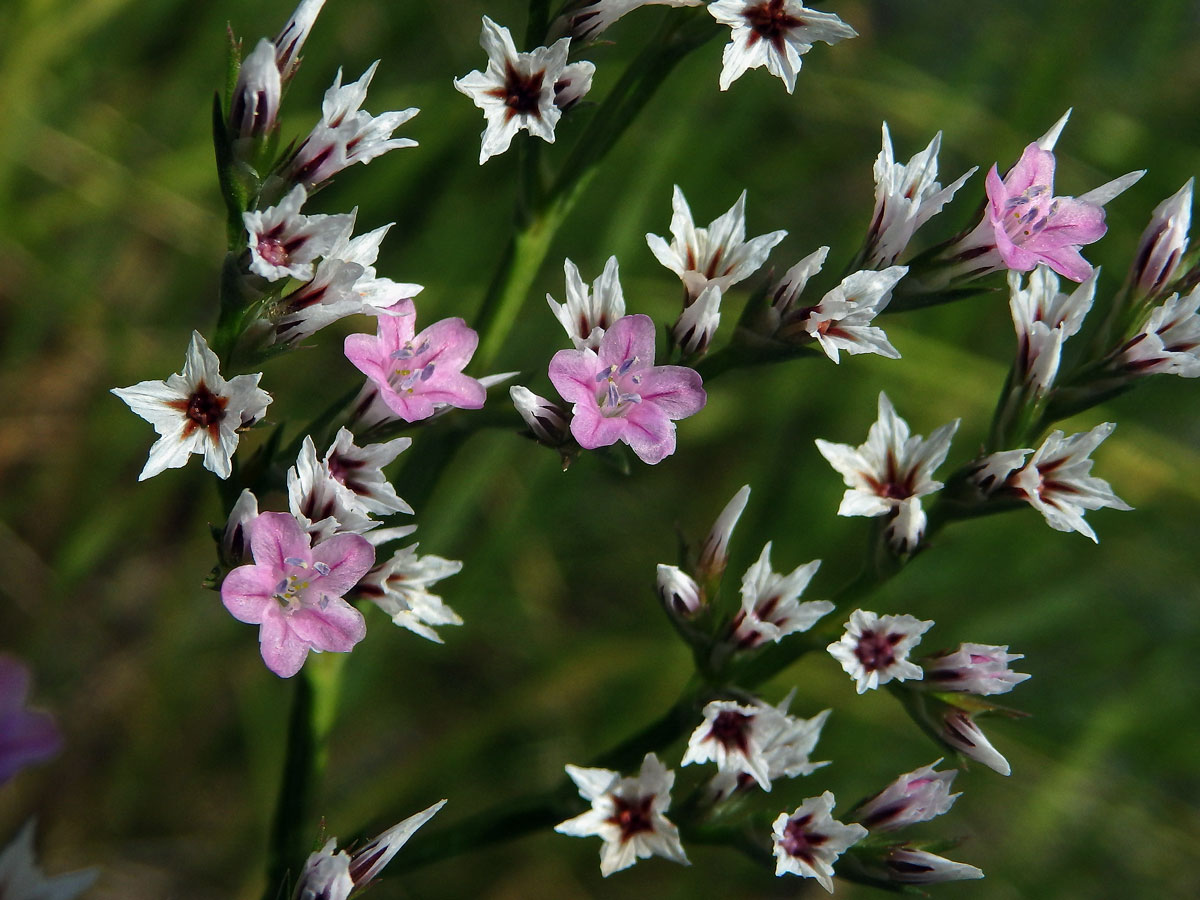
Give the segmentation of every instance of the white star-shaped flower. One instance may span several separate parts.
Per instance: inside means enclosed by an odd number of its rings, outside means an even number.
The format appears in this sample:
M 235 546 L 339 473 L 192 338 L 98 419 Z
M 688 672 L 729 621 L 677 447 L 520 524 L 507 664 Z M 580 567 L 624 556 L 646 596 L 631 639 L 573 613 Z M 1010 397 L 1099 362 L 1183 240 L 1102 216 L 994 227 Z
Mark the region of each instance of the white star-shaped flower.
M 809 878 L 815 878 L 828 892 L 833 893 L 833 864 L 843 852 L 868 834 L 867 829 L 858 824 L 844 824 L 831 817 L 835 799 L 831 792 L 825 791 L 820 797 L 808 798 L 791 814 L 781 813 L 773 824 L 773 851 L 777 860 L 776 876 L 790 873 Z
M 480 165 L 492 156 L 506 151 L 517 131 L 522 129 L 550 143 L 555 142 L 554 129 L 562 113 L 555 101 L 555 85 L 563 77 L 570 43 L 570 38 L 562 38 L 549 47 L 540 47 L 527 53 L 517 51 L 509 31 L 484 15 L 480 42 L 488 57 L 487 69 L 483 72 L 476 70 L 454 81 L 455 88 L 472 99 L 476 106 L 484 112 L 486 124 L 482 137 Z
M 708 11 L 720 23 L 731 27 L 731 40 L 724 50 L 720 86 L 722 92 L 749 69 L 766 66 L 769 72 L 783 80 L 789 93 L 793 92 L 797 74 L 801 67 L 801 56 L 809 51 L 817 40 L 832 45 L 844 39 L 856 37 L 858 33 L 835 15 L 810 9 L 795 0 L 721 0 L 709 4 Z
M 855 611 L 845 625 L 846 630 L 840 640 L 828 645 L 827 650 L 856 682 L 856 688 L 859 695 L 894 680 L 920 679 L 924 676 L 921 667 L 907 659 L 909 654 L 919 641 L 922 635 L 935 623 L 931 620 L 919 620 L 910 615 L 882 616 L 861 609 Z
M 354 214 L 301 216 L 300 210 L 307 197 L 306 188 L 297 184 L 278 205 L 263 210 L 243 213 L 243 223 L 248 235 L 247 246 L 251 255 L 250 270 L 271 282 L 287 278 L 308 281 L 313 278 L 315 259 L 328 255 L 344 234 L 353 227 Z
M 893 264 L 906 249 L 915 231 L 942 209 L 978 167 L 973 167 L 944 189 L 937 181 L 938 155 L 942 134 L 940 130 L 924 150 L 913 156 L 907 164 L 896 164 L 887 122 L 882 127 L 882 149 L 874 164 L 874 173 L 876 201 L 864 257 L 870 268 L 882 268 Z
M 355 594 L 368 598 L 389 615 L 394 623 L 434 642 L 444 643 L 433 627 L 447 625 L 460 625 L 464 622 L 440 597 L 429 591 L 429 586 L 462 570 L 462 563 L 433 555 L 417 556 L 417 543 L 397 551 L 388 562 L 369 571 L 358 584 Z
M 798 567 L 786 576 L 774 572 L 771 567 L 770 554 L 772 544 L 767 542 L 759 558 L 744 574 L 741 585 L 742 608 L 733 621 L 733 640 L 740 648 L 751 648 L 767 641 L 778 642 L 788 634 L 807 631 L 822 617 L 834 609 L 834 603 L 827 601 L 811 601 L 799 602 L 799 598 L 820 566 L 820 560 L 815 560 Z
M 240 431 L 251 426 L 261 418 L 273 398 L 258 386 L 262 373 L 239 375 L 227 381 L 219 374 L 219 360 L 199 332 L 193 331 L 182 373 L 170 375 L 165 381 L 144 381 L 130 387 L 111 389 L 138 415 L 150 422 L 161 437 L 152 447 L 138 480 L 145 480 L 169 468 L 182 467 L 192 453 L 203 454 L 203 465 L 223 480 L 231 474 L 231 457 L 238 444 Z
M 319 458 L 311 436 L 305 436 L 296 464 L 289 469 L 286 478 L 290 512 L 304 529 L 318 542 L 338 533 L 363 534 L 381 524 L 372 518 L 354 493 L 333 476 L 324 460 Z
M 617 320 L 625 315 L 625 303 L 619 279 L 619 268 L 616 256 L 610 256 L 601 275 L 595 280 L 590 291 L 583 281 L 578 269 L 570 259 L 564 260 L 566 302 L 559 305 L 548 292 L 546 298 L 551 309 L 578 350 L 589 348 L 597 351 L 605 331 Z
M 919 498 L 944 486 L 930 476 L 944 461 L 960 419 L 936 429 L 927 440 L 919 435 L 911 435 L 908 424 L 899 417 L 887 396 L 880 392 L 878 404 L 878 420 L 870 427 L 867 442 L 858 447 L 816 440 L 819 451 L 842 476 L 848 488 L 837 513 L 842 516 L 867 516 L 894 515 L 888 530 L 891 545 L 899 552 L 909 552 L 917 546 L 924 532 L 926 517 Z
M 555 825 L 555 831 L 572 836 L 599 836 L 604 842 L 601 852 L 601 872 L 604 877 L 633 865 L 637 860 L 657 855 L 685 865 L 690 865 L 680 841 L 678 830 L 664 815 L 670 804 L 670 791 L 674 781 L 674 773 L 663 766 L 654 753 L 645 755 L 638 777 L 622 777 L 619 773 L 606 769 L 566 766 L 567 773 L 576 784 L 582 797 L 592 803 L 592 810 Z
M 681 278 L 689 295 L 688 305 L 695 301 L 707 286 L 716 284 L 723 293 L 732 285 L 746 279 L 763 265 L 771 249 L 785 237 L 788 232 L 781 230 L 746 240 L 745 215 L 746 191 L 742 192 L 735 205 L 705 228 L 695 226 L 690 208 L 680 188 L 676 184 L 673 191 L 673 212 L 670 228 L 672 239 L 670 244 L 661 236 L 646 234 L 646 240 L 651 250 L 660 263 L 674 272 Z

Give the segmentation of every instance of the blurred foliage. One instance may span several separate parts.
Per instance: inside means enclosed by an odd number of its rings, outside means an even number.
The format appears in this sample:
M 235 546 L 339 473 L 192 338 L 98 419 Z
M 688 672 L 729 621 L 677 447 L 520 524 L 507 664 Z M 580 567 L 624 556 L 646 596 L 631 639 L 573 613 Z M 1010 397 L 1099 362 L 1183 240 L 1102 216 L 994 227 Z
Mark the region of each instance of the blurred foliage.
M 292 0 L 208 4 L 164 0 L 6 0 L 0 13 L 0 431 L 0 644 L 32 663 L 37 702 L 56 711 L 68 737 L 63 757 L 0 788 L 0 836 L 37 810 L 50 871 L 101 864 L 95 899 L 258 897 L 266 829 L 278 777 L 289 686 L 263 669 L 252 629 L 233 621 L 200 583 L 213 561 L 205 523 L 223 517 L 215 490 L 198 464 L 137 484 L 152 431 L 106 390 L 179 370 L 190 329 L 212 327 L 223 234 L 208 131 L 211 94 L 221 84 L 226 20 L 250 44 L 286 20 Z M 842 488 L 811 440 L 862 441 L 882 387 L 918 433 L 963 416 L 950 464 L 967 460 L 984 435 L 1014 342 L 1004 299 L 988 296 L 883 322 L 904 360 L 812 360 L 734 373 L 713 384 L 706 412 L 680 425 L 680 452 L 625 479 L 587 458 L 563 475 L 553 454 L 507 433 L 480 433 L 465 446 L 418 514 L 422 550 L 466 561 L 442 593 L 467 621 L 436 647 L 369 615 L 369 635 L 346 668 L 346 693 L 321 804 L 329 831 L 347 840 L 450 797 L 434 828 L 560 779 L 564 762 L 581 762 L 638 728 L 674 700 L 690 666 L 653 597 L 654 564 L 675 556 L 674 526 L 697 539 L 741 483 L 755 491 L 732 544 L 732 578 L 773 538 L 778 568 L 825 558 L 810 598 L 852 576 L 868 523 L 834 516 Z M 572 257 L 589 280 L 617 253 L 630 310 L 670 320 L 679 287 L 644 248 L 644 233 L 667 233 L 671 184 L 683 186 L 701 223 L 716 217 L 748 188 L 748 231 L 790 230 L 772 261 L 779 271 L 820 244 L 831 244 L 829 279 L 857 249 L 873 203 L 870 171 L 885 118 L 903 160 L 943 130 L 943 182 L 974 164 L 1006 166 L 1069 105 L 1076 111 L 1059 145 L 1059 191 L 1073 195 L 1134 168 L 1150 174 L 1108 208 L 1109 235 L 1087 252 L 1115 288 L 1152 207 L 1200 169 L 1200 14 L 1194 1 L 856 2 L 828 3 L 861 37 L 808 54 L 793 97 L 761 69 L 718 93 L 721 39 L 684 61 L 615 151 L 555 243 L 520 327 L 497 364 L 545 394 L 544 362 L 562 339 L 540 296 L 562 291 L 561 257 Z M 960 776 L 955 811 L 926 830 L 966 839 L 951 855 L 984 868 L 987 880 L 937 888 L 940 898 L 1200 896 L 1200 773 L 1197 766 L 1200 418 L 1194 384 L 1162 377 L 1071 424 L 1121 423 L 1095 467 L 1137 511 L 1092 513 L 1102 544 L 1050 530 L 1032 510 L 957 525 L 867 605 L 937 620 L 925 646 L 1009 642 L 1034 677 L 1011 697 L 1034 717 L 987 728 L 1015 771 L 1008 780 L 978 767 Z M 484 63 L 477 41 L 482 12 L 520 31 L 524 3 L 329 0 L 284 107 L 284 134 L 306 132 L 338 65 L 352 78 L 382 57 L 367 109 L 422 108 L 404 132 L 422 144 L 346 172 L 311 208 L 330 213 L 358 206 L 361 231 L 395 220 L 379 261 L 382 275 L 423 284 L 421 321 L 474 313 L 509 229 L 516 154 L 476 165 L 481 117 L 450 80 Z M 597 844 L 545 833 L 383 882 L 371 897 L 786 897 L 816 886 L 773 877 L 726 849 L 695 848 L 687 871 L 654 859 L 605 882 L 598 876 Z M 802 660 L 763 692 L 773 702 L 794 685 L 798 715 L 836 707 L 817 752 L 835 764 L 772 795 L 781 810 L 828 785 L 845 805 L 938 754 L 884 693 L 855 697 L 850 680 L 823 654 Z M 311 349 L 267 366 L 274 422 L 295 422 L 355 379 L 332 328 Z M 662 10 L 643 9 L 590 51 L 601 97 Z M 941 234 L 972 223 L 982 172 L 930 229 Z M 564 120 L 557 141 L 569 147 L 581 120 Z M 746 292 L 728 298 L 727 327 Z M 874 894 L 839 882 L 840 897 Z

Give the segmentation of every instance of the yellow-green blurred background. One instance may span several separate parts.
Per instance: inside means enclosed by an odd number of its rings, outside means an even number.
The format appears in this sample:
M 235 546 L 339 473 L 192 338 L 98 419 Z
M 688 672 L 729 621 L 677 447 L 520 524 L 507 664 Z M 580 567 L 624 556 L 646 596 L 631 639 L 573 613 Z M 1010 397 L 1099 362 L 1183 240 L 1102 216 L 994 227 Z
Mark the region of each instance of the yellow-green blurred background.
M 0 27 L 0 646 L 34 668 L 36 703 L 55 711 L 67 738 L 63 755 L 0 786 L 0 841 L 36 812 L 48 870 L 100 865 L 94 900 L 257 898 L 268 819 L 278 779 L 289 686 L 264 670 L 252 628 L 233 621 L 200 582 L 214 561 L 206 524 L 223 516 L 211 478 L 197 463 L 136 483 L 154 433 L 107 390 L 179 370 L 191 328 L 211 334 L 224 233 L 209 136 L 212 92 L 222 85 L 226 21 L 249 43 L 275 33 L 292 9 L 291 0 L 2 0 Z M 581 763 L 651 719 L 676 697 L 690 666 L 652 594 L 655 562 L 675 562 L 675 525 L 697 538 L 741 483 L 754 491 L 732 546 L 731 580 L 773 539 L 776 569 L 824 558 L 811 598 L 851 576 L 869 524 L 834 516 L 842 488 L 812 440 L 863 441 L 882 387 L 918 433 L 962 416 L 950 464 L 971 458 L 983 437 L 1014 344 L 1004 295 L 999 294 L 882 321 L 904 359 L 817 359 L 732 374 L 711 385 L 707 410 L 680 425 L 678 454 L 625 478 L 588 459 L 563 475 L 554 454 L 505 432 L 471 439 L 417 515 L 422 550 L 466 561 L 441 594 L 467 621 L 438 647 L 368 615 L 369 636 L 353 653 L 319 807 L 335 835 L 384 827 L 446 796 L 451 801 L 429 829 L 561 779 L 563 763 Z M 748 233 L 791 232 L 771 258 L 778 272 L 827 243 L 832 276 L 857 248 L 873 207 L 871 169 L 885 118 L 903 160 L 943 129 L 943 183 L 973 165 L 1006 167 L 1069 106 L 1075 112 L 1058 146 L 1058 192 L 1074 195 L 1137 167 L 1150 173 L 1108 208 L 1109 234 L 1085 254 L 1102 267 L 1101 298 L 1118 284 L 1152 208 L 1200 169 L 1200 9 L 1195 2 L 882 0 L 822 5 L 856 27 L 860 38 L 808 54 L 793 97 L 762 69 L 718 92 L 722 35 L 685 60 L 617 148 L 555 243 L 499 368 L 522 370 L 522 382 L 550 394 L 543 367 L 564 340 L 541 295 L 562 296 L 562 257 L 572 257 L 589 281 L 617 253 L 629 310 L 672 320 L 679 284 L 650 255 L 642 235 L 667 232 L 671 184 L 683 187 L 701 224 L 719 215 L 748 188 Z M 1162 377 L 1067 426 L 1119 421 L 1094 470 L 1137 510 L 1089 514 L 1102 543 L 1052 531 L 1032 510 L 955 526 L 868 605 L 938 621 L 924 644 L 1009 643 L 1033 677 L 1010 697 L 1033 717 L 986 727 L 1015 770 L 1009 779 L 978 766 L 958 778 L 958 806 L 920 833 L 966 838 L 950 855 L 984 868 L 987 880 L 933 888 L 943 898 L 1195 897 L 1200 894 L 1200 770 L 1198 766 L 1200 443 L 1197 384 Z M 339 64 L 349 79 L 382 58 L 366 109 L 422 108 L 402 132 L 421 143 L 344 173 L 307 211 L 359 210 L 360 231 L 396 221 L 380 255 L 380 274 L 425 285 L 420 320 L 474 314 L 510 228 L 516 159 L 512 153 L 477 166 L 481 115 L 450 81 L 485 62 L 477 42 L 482 13 L 523 32 L 524 3 L 329 0 L 283 110 L 284 135 L 306 133 Z M 544 833 L 382 882 L 373 898 L 793 897 L 817 886 L 772 876 L 729 850 L 695 846 L 690 870 L 655 859 L 603 881 L 596 842 Z M 769 798 L 780 810 L 828 787 L 846 805 L 940 755 L 885 693 L 863 695 L 825 654 L 804 659 L 763 691 L 774 702 L 795 685 L 797 714 L 835 707 L 816 755 L 835 764 Z M 364 319 L 321 333 L 314 348 L 266 366 L 272 421 L 298 421 L 360 378 L 340 354 L 340 332 L 370 327 Z M 590 52 L 600 98 L 665 10 L 635 12 Z M 928 231 L 940 237 L 972 222 L 983 171 Z M 564 119 L 549 161 L 562 160 L 588 113 Z M 746 291 L 726 298 L 726 335 Z M 863 898 L 873 891 L 838 882 L 838 895 Z

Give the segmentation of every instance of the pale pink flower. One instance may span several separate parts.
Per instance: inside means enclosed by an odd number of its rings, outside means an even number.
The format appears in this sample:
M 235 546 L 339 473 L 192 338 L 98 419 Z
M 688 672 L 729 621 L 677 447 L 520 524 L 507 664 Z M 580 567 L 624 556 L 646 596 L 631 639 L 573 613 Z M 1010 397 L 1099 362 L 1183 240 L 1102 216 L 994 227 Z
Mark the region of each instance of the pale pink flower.
M 314 277 L 314 260 L 329 254 L 344 233 L 353 227 L 354 214 L 322 215 L 301 215 L 300 211 L 308 195 L 303 186 L 297 185 L 276 205 L 265 210 L 242 213 L 243 223 L 248 235 L 247 246 L 251 254 L 250 270 L 271 282 L 287 278 L 308 281 Z
M 150 450 L 146 464 L 139 476 L 139 482 L 168 469 L 182 467 L 193 453 L 202 454 L 205 467 L 221 478 L 228 478 L 232 470 L 231 457 L 239 442 L 239 433 L 261 419 L 273 398 L 258 386 L 262 374 L 240 375 L 228 380 L 221 377 L 219 370 L 220 362 L 199 332 L 193 331 L 182 373 L 170 375 L 165 381 L 144 381 L 127 388 L 114 388 L 111 392 L 127 403 L 134 412 L 151 423 L 160 437 Z
M 414 336 L 416 308 L 411 300 L 404 300 L 379 318 L 377 335 L 355 334 L 347 336 L 344 347 L 346 357 L 378 387 L 380 398 L 395 415 L 411 423 L 432 416 L 438 403 L 466 409 L 482 408 L 485 398 L 485 390 L 478 380 L 464 374 L 462 370 L 474 353 L 478 343 L 478 335 L 460 318 L 442 319 Z
M 1030 678 L 1029 674 L 1013 672 L 1009 667 L 1010 662 L 1024 658 L 1022 654 L 1009 654 L 1007 645 L 1002 646 L 962 643 L 956 651 L 929 658 L 922 661 L 924 676 L 921 687 L 928 690 L 967 693 L 984 696 L 1009 692 L 1016 685 Z
M 250 539 L 255 563 L 235 569 L 227 575 L 221 587 L 223 604 L 237 620 L 261 626 L 259 636 L 262 656 L 268 668 L 280 677 L 290 677 L 299 671 L 310 651 L 349 652 L 366 635 L 363 616 L 342 598 L 370 568 L 374 560 L 374 548 L 358 534 L 338 534 L 310 548 L 310 539 L 290 513 L 263 513 L 255 520 Z
M 647 753 L 637 777 L 623 777 L 616 771 L 566 765 L 567 773 L 575 783 L 581 796 L 592 803 L 590 811 L 555 825 L 555 832 L 580 837 L 596 835 L 604 842 L 601 851 L 601 872 L 604 877 L 633 865 L 637 860 L 657 855 L 685 865 L 690 865 L 680 841 L 678 829 L 664 816 L 670 805 L 670 791 L 674 781 L 674 772 L 665 768 L 654 753 Z
M 941 763 L 940 759 L 931 764 L 900 776 L 882 791 L 860 804 L 854 811 L 856 820 L 872 832 L 894 831 L 941 815 L 948 811 L 960 794 L 950 794 L 950 788 L 958 770 L 935 772 L 935 767 Z
M 31 681 L 29 669 L 14 657 L 0 653 L 0 786 L 28 765 L 45 761 L 57 755 L 62 745 L 61 735 L 53 717 L 48 713 L 27 708 L 26 704 Z M 0 898 L 6 895 L 0 889 Z
M 671 243 L 657 235 L 647 234 L 646 239 L 650 249 L 660 263 L 678 275 L 688 292 L 688 305 L 694 303 L 708 285 L 717 285 L 722 292 L 753 274 L 764 264 L 771 249 L 785 237 L 788 232 L 781 230 L 746 240 L 745 211 L 746 190 L 742 193 L 732 208 L 705 227 L 696 227 L 690 208 L 680 188 L 676 185 L 673 190 L 673 213 L 670 225 Z
M 562 397 L 573 404 L 570 431 L 584 449 L 594 449 L 623 441 L 646 463 L 655 464 L 675 451 L 676 438 L 674 420 L 685 418 L 704 408 L 706 397 L 700 376 L 693 370 L 682 366 L 654 366 L 654 324 L 647 315 L 623 316 L 605 333 L 598 350 L 559 350 L 549 365 L 549 378 Z
M 831 817 L 835 799 L 831 792 L 826 791 L 819 797 L 808 798 L 791 814 L 781 813 L 773 823 L 773 851 L 777 861 L 775 875 L 790 873 L 807 878 L 815 878 L 828 892 L 833 893 L 833 864 L 841 854 L 868 834 L 867 829 L 858 824 L 844 824 Z
M 766 66 L 770 73 L 779 77 L 786 86 L 789 94 L 793 92 L 797 75 L 802 63 L 801 56 L 809 51 L 817 40 L 831 45 L 857 36 L 857 32 L 835 15 L 807 8 L 797 0 L 720 0 L 709 4 L 708 11 L 720 23 L 731 27 L 731 40 L 725 47 L 719 84 L 722 92 L 749 69 Z
M 820 566 L 820 559 L 799 566 L 786 576 L 773 572 L 770 560 L 771 542 L 764 546 L 761 556 L 744 574 L 741 585 L 741 609 L 732 622 L 733 640 L 739 647 L 750 648 L 768 641 L 778 642 L 787 635 L 808 630 L 822 617 L 834 609 L 834 603 L 827 601 L 811 601 L 799 602 L 799 598 Z
M 522 129 L 550 143 L 554 142 L 554 129 L 563 111 L 556 105 L 555 85 L 565 74 L 570 38 L 562 38 L 549 47 L 539 47 L 530 52 L 518 52 L 508 29 L 484 15 L 480 43 L 489 58 L 486 71 L 475 70 L 453 82 L 456 89 L 470 98 L 484 114 L 486 123 L 481 142 L 480 163 L 508 149 L 515 134 Z M 586 75 L 590 85 L 590 74 L 577 70 L 575 75 Z
M 922 679 L 922 668 L 908 659 L 908 655 L 926 631 L 935 623 L 931 620 L 919 620 L 910 615 L 886 615 L 881 617 L 874 613 L 858 609 L 845 624 L 846 631 L 839 641 L 829 644 L 827 650 L 856 682 L 856 690 L 860 694 L 894 680 Z
M 820 452 L 842 476 L 847 488 L 838 511 L 841 516 L 893 516 L 888 528 L 889 543 L 899 552 L 910 552 L 919 544 L 924 532 L 926 517 L 921 507 L 920 497 L 941 489 L 942 483 L 932 479 L 932 474 L 944 461 L 959 420 L 940 427 L 926 439 L 919 435 L 912 435 L 907 423 L 899 417 L 887 396 L 881 391 L 878 402 L 878 420 L 870 427 L 867 442 L 857 448 L 816 439 L 816 444 Z

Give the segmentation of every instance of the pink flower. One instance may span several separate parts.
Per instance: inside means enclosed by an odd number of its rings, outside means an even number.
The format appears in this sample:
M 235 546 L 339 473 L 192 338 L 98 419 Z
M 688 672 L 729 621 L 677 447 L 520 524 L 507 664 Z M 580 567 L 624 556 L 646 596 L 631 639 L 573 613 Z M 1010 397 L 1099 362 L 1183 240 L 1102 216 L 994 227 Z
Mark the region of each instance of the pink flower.
M 301 669 L 309 651 L 349 652 L 365 635 L 365 619 L 341 597 L 369 570 L 374 561 L 374 549 L 366 539 L 356 534 L 339 534 L 310 548 L 310 538 L 291 515 L 284 513 L 262 513 L 254 522 L 250 539 L 255 563 L 232 570 L 222 583 L 222 602 L 237 620 L 261 626 L 259 636 L 262 656 L 268 668 L 281 677 L 290 677 Z
M 1092 274 L 1092 267 L 1079 253 L 1080 246 L 1095 242 L 1106 233 L 1103 207 L 1087 200 L 1053 196 L 1054 154 L 1043 149 L 1035 142 L 1028 145 L 1013 170 L 1002 181 L 994 164 L 986 179 L 987 206 L 986 214 L 994 232 L 997 251 L 1008 268 L 1028 272 L 1043 262 L 1059 274 L 1079 283 Z
M 591 349 L 558 351 L 549 365 L 549 378 L 562 397 L 573 404 L 570 431 L 582 448 L 593 449 L 623 441 L 646 463 L 655 464 L 675 451 L 675 420 L 688 417 L 703 408 L 707 400 L 699 374 L 682 366 L 654 366 L 654 324 L 646 314 L 621 317 L 604 335 L 597 352 Z
M 426 419 L 434 413 L 436 403 L 467 409 L 478 409 L 484 405 L 485 390 L 478 380 L 462 374 L 462 369 L 471 358 L 478 344 L 478 335 L 460 318 L 443 319 L 415 336 L 415 307 L 411 300 L 403 300 L 378 317 L 378 335 L 355 334 L 347 336 L 344 347 L 346 357 L 378 387 L 380 399 L 398 416 L 408 422 Z
M 14 657 L 0 654 L 0 785 L 6 781 L 27 765 L 49 759 L 58 753 L 61 747 L 61 736 L 53 718 L 48 713 L 26 709 L 25 705 L 30 685 L 30 674 L 28 668 Z

